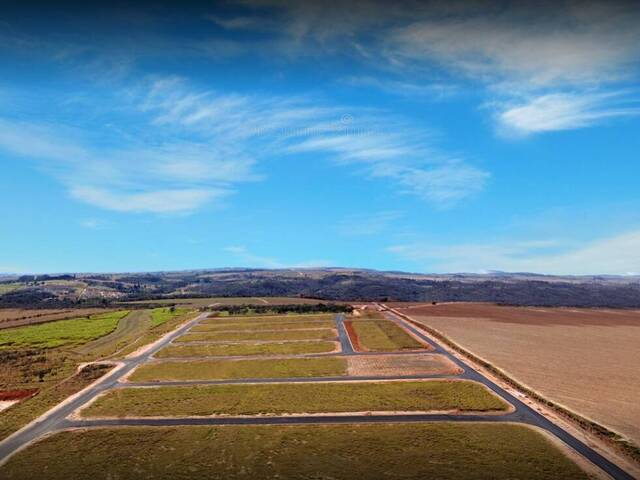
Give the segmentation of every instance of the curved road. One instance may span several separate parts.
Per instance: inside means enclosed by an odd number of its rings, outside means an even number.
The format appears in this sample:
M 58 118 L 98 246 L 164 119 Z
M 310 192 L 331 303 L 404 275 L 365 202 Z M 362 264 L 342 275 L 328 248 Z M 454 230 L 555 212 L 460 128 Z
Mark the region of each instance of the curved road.
M 227 380 L 168 382 L 122 383 L 122 379 L 137 367 L 153 359 L 153 355 L 190 329 L 208 314 L 204 313 L 168 334 L 146 351 L 136 357 L 124 360 L 115 370 L 78 394 L 72 397 L 0 443 L 0 464 L 4 463 L 9 457 L 43 435 L 68 428 L 82 427 L 87 428 L 114 426 L 167 426 L 190 425 L 252 425 L 372 423 L 437 422 L 453 421 L 458 422 L 514 422 L 532 425 L 547 431 L 617 480 L 633 480 L 632 476 L 572 435 L 472 368 L 467 363 L 451 354 L 434 339 L 428 336 L 390 309 L 383 311 L 385 316 L 433 347 L 428 353 L 437 353 L 446 357 L 464 371 L 459 375 L 429 375 L 394 377 L 373 376 L 361 377 L 331 377 Z M 448 414 L 357 415 L 270 416 L 258 417 L 145 418 L 115 419 L 87 419 L 73 420 L 67 419 L 73 412 L 94 399 L 98 395 L 110 389 L 154 385 L 173 385 L 251 383 L 315 382 L 393 379 L 422 379 L 427 378 L 460 378 L 479 382 L 515 407 L 514 412 L 498 415 Z M 340 314 L 335 317 L 338 336 L 342 349 L 341 355 L 381 355 L 374 352 L 359 353 L 354 351 L 344 324 L 344 316 Z M 415 354 L 415 351 L 400 353 Z

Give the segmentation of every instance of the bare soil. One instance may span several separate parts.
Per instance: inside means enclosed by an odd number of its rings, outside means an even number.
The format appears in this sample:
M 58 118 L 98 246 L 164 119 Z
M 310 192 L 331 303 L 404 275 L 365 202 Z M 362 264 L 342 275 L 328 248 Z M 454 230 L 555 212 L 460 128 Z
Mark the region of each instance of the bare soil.
M 374 375 L 387 376 L 432 375 L 442 374 L 445 375 L 456 375 L 461 373 L 460 369 L 444 356 L 437 354 L 423 354 L 409 355 L 405 354 L 403 355 L 378 355 L 356 356 L 348 357 L 348 374 L 354 376 L 370 376 Z
M 460 303 L 450 304 L 411 306 L 399 309 L 402 313 L 439 331 L 464 348 L 486 360 L 517 380 L 546 397 L 629 438 L 636 444 L 640 443 L 640 384 L 640 311 L 634 310 L 505 307 L 490 304 Z

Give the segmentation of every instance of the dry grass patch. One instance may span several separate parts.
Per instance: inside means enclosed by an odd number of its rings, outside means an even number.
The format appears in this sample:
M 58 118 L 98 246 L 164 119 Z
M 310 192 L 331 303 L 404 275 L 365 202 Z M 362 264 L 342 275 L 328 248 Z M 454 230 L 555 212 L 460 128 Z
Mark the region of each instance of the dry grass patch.
M 388 320 L 359 320 L 355 321 L 347 321 L 345 324 L 355 349 L 363 351 L 385 351 L 412 350 L 429 348 L 430 347 L 420 342 L 395 323 Z
M 81 412 L 84 417 L 141 417 L 235 415 L 326 413 L 411 411 L 416 412 L 439 411 L 472 412 L 500 412 L 508 410 L 508 405 L 479 383 L 467 381 L 452 381 L 432 380 L 424 381 L 347 382 L 331 383 L 241 384 L 186 386 L 168 386 L 148 388 L 127 388 L 114 390 L 101 397 Z
M 282 322 L 255 322 L 233 323 L 201 323 L 195 326 L 190 330 L 193 332 L 231 331 L 262 331 L 300 329 L 320 329 L 335 328 L 335 322 L 328 320 L 318 320 L 316 321 Z
M 204 332 L 188 333 L 175 340 L 175 342 L 188 342 L 199 341 L 224 342 L 247 341 L 282 341 L 287 340 L 291 341 L 310 340 L 333 340 L 337 338 L 337 334 L 335 330 L 327 329 L 321 330 L 306 330 L 280 331 L 272 332 L 268 331 L 256 332 Z
M 586 480 L 588 476 L 542 435 L 524 426 L 507 424 L 442 424 L 260 426 L 141 428 L 102 429 L 64 432 L 47 438 L 14 456 L 0 471 L 0 477 L 15 480 L 29 480 L 45 476 L 50 480 L 60 480 L 157 478 L 199 480 L 353 479 L 406 480 L 442 479 L 455 480 L 516 479 L 539 480 Z
M 186 357 L 221 356 L 281 355 L 312 354 L 334 352 L 337 346 L 336 342 L 318 341 L 299 342 L 275 343 L 249 344 L 207 344 L 173 345 L 166 347 L 155 355 L 159 358 Z
M 246 360 L 208 360 L 187 362 L 179 361 L 174 362 L 168 361 L 146 364 L 140 367 L 128 379 L 133 382 L 218 380 L 246 378 L 275 378 L 339 376 L 347 375 L 347 359 L 336 357 L 319 358 L 262 359 Z

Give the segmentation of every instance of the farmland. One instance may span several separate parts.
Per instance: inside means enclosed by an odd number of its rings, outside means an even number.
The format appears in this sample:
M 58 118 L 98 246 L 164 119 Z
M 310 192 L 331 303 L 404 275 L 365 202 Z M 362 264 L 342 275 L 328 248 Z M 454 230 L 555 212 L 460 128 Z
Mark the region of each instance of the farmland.
M 505 307 L 483 304 L 453 304 L 407 308 L 402 311 L 416 320 L 438 330 L 463 347 L 486 360 L 544 396 L 618 432 L 640 444 L 640 405 L 636 400 L 640 395 L 640 357 L 637 352 L 640 341 L 640 312 L 590 309 L 564 309 Z
M 113 478 L 130 479 L 134 470 L 137 478 L 153 478 L 242 480 L 295 478 L 368 479 L 394 479 L 421 480 L 427 478 L 444 478 L 452 480 L 485 480 L 489 471 L 492 479 L 562 480 L 586 480 L 587 476 L 542 435 L 524 426 L 487 424 L 471 425 L 451 424 L 389 425 L 202 427 L 102 429 L 59 433 L 16 455 L 0 472 L 3 478 L 15 480 L 38 478 L 45 472 L 49 480 L 78 480 L 86 478 L 104 479 Z M 113 461 L 113 451 L 118 451 L 118 461 Z
M 102 397 L 82 412 L 82 416 L 93 417 L 195 416 L 279 414 L 336 412 L 389 411 L 474 411 L 479 412 L 506 411 L 508 406 L 478 383 L 460 381 L 403 381 L 330 383 L 262 384 L 176 387 L 132 388 L 116 390 Z
M 0 330 L 0 349 L 7 348 L 33 347 L 38 348 L 52 348 L 56 347 L 81 344 L 109 333 L 117 327 L 119 321 L 127 315 L 128 310 L 94 315 L 90 317 L 57 321 L 44 324 Z

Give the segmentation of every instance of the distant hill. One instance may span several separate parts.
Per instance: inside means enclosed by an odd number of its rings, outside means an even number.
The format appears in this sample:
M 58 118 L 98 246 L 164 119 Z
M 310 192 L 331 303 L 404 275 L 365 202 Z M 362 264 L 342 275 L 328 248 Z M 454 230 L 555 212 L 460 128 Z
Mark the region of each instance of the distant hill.
M 332 300 L 365 301 L 478 301 L 517 305 L 640 308 L 640 276 L 550 276 L 526 273 L 493 272 L 486 274 L 421 274 L 398 272 L 385 272 L 361 269 L 325 268 L 321 269 L 227 269 L 167 272 L 92 274 L 87 273 L 23 276 L 18 288 L 13 287 L 0 296 L 0 307 L 15 307 L 36 306 L 45 307 L 105 304 L 127 300 L 196 296 L 296 296 Z

